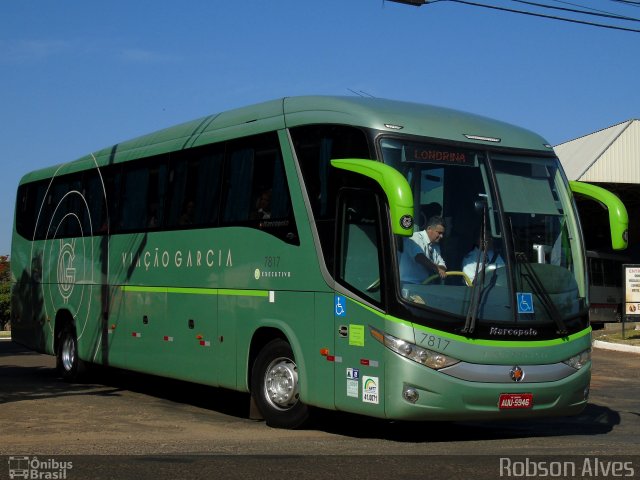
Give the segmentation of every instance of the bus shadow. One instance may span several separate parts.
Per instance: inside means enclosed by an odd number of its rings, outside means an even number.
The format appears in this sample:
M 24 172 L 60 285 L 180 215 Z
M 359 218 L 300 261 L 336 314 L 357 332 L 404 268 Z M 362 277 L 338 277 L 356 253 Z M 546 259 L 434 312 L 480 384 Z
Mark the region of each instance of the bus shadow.
M 80 396 L 119 396 L 128 391 L 138 393 L 160 399 L 201 408 L 240 418 L 248 418 L 250 401 L 249 394 L 182 381 L 113 368 L 91 366 L 83 382 L 71 383 L 59 377 L 56 370 L 54 357 L 33 352 L 15 343 L 3 342 L 0 347 L 0 404 L 21 401 L 38 400 L 50 398 Z M 31 357 L 34 361 L 21 359 Z M 19 363 L 15 357 L 20 357 Z
M 357 438 L 380 439 L 409 443 L 427 443 L 511 439 L 534 437 L 542 438 L 547 437 L 596 435 L 608 434 L 620 421 L 620 414 L 616 411 L 600 405 L 588 404 L 584 411 L 578 416 L 509 421 L 465 422 L 398 422 L 374 419 L 336 412 L 316 412 L 312 428 L 332 434 Z
M 73 384 L 55 380 L 55 368 L 40 366 L 27 367 L 8 364 L 10 365 L 0 365 L 0 376 L 2 380 L 0 387 L 0 404 L 3 404 L 20 401 L 38 400 L 50 398 L 67 397 L 82 395 L 90 395 L 111 396 L 120 394 L 118 390 L 103 385 L 89 384 Z
M 182 404 L 213 411 L 224 415 L 248 419 L 249 415 L 250 395 L 246 393 L 163 377 L 113 368 L 93 367 L 91 371 L 91 381 L 116 389 L 134 392 L 175 403 Z

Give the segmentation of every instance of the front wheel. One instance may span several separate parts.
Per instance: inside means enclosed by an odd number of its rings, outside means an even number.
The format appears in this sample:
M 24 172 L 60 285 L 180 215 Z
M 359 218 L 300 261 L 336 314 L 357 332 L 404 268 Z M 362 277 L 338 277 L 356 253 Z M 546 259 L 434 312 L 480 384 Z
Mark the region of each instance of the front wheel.
M 76 381 L 80 379 L 85 372 L 85 366 L 83 361 L 79 359 L 76 334 L 73 328 L 68 326 L 64 328 L 60 334 L 58 342 L 57 358 L 56 365 L 58 372 L 65 381 Z
M 309 407 L 299 400 L 299 387 L 298 370 L 291 347 L 285 340 L 275 339 L 270 342 L 260 351 L 253 365 L 251 381 L 251 391 L 259 410 L 269 426 L 277 428 L 288 428 L 293 429 L 301 426 L 309 419 Z

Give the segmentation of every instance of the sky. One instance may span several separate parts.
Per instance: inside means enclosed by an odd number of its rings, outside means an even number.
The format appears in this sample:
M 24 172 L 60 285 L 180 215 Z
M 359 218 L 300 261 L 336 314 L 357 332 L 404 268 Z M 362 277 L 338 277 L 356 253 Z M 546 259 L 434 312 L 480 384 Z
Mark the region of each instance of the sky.
M 446 1 L 416 7 L 380 0 L 262 0 L 226 1 L 214 0 L 172 1 L 2 0 L 0 10 L 0 255 L 9 254 L 17 184 L 25 173 L 46 166 L 63 163 L 124 140 L 213 113 L 281 97 L 312 94 L 373 96 L 449 107 L 499 119 L 536 131 L 555 145 L 640 116 L 640 34 L 556 21 Z M 640 18 L 640 7 L 613 0 L 572 0 L 576 4 Z M 481 3 L 526 10 L 527 5 L 511 0 L 477 0 Z M 625 27 L 640 29 L 640 23 L 625 22 Z M 570 3 L 546 0 L 550 4 L 568 7 Z M 603 23 L 603 19 L 579 17 Z

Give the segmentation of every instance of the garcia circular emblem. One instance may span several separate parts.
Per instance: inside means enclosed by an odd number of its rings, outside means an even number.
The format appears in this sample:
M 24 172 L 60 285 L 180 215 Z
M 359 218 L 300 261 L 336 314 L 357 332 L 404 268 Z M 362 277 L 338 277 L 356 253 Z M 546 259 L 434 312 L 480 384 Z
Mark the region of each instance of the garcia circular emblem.
M 514 366 L 510 371 L 510 376 L 513 382 L 520 382 L 524 379 L 525 375 L 525 374 L 521 367 L 517 366 Z
M 68 303 L 69 297 L 71 296 L 76 280 L 76 270 L 74 266 L 75 252 L 75 238 L 68 243 L 60 239 L 60 249 L 58 257 L 57 275 L 59 292 L 65 304 Z
M 413 217 L 410 215 L 403 215 L 400 220 L 400 223 L 403 229 L 411 229 L 413 226 L 414 220 L 413 222 Z

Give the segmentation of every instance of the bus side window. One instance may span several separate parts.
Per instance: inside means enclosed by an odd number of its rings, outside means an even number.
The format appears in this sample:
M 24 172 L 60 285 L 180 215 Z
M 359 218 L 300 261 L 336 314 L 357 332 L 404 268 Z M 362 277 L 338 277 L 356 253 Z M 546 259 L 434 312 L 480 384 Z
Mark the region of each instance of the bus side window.
M 166 208 L 167 222 L 167 228 L 183 228 L 201 226 L 213 226 L 217 224 L 219 211 L 221 178 L 224 159 L 224 148 L 218 145 L 210 145 L 205 147 L 176 153 L 171 155 L 169 178 L 169 197 Z
M 366 136 L 362 130 L 354 127 L 334 125 L 312 125 L 292 128 L 291 133 L 296 153 L 304 179 L 304 183 L 316 221 L 335 218 L 335 204 L 336 194 L 339 187 L 335 172 L 330 167 L 330 159 L 355 158 L 372 159 Z
M 109 202 L 109 211 L 105 212 L 103 224 L 98 228 L 98 232 L 102 234 L 111 233 L 115 233 L 115 228 L 119 223 L 120 212 L 122 203 L 122 199 L 120 195 L 121 189 L 122 168 L 120 164 L 103 167 L 102 172 L 105 184 L 106 196 Z
M 225 188 L 222 221 L 222 225 L 236 225 L 260 229 L 289 243 L 298 244 L 298 236 L 286 177 L 278 139 L 274 132 L 233 142 L 229 144 L 225 166 Z
M 162 223 L 162 208 L 164 204 L 166 172 L 166 164 L 155 159 L 154 165 L 149 165 L 149 162 L 135 163 L 131 165 L 125 165 L 125 172 L 123 184 L 122 206 L 119 229 L 126 231 L 143 231 L 156 228 Z
M 47 186 L 47 182 L 43 181 L 37 182 L 23 185 L 19 188 L 18 192 L 16 210 L 16 228 L 19 234 L 25 238 L 30 239 L 38 239 L 45 238 L 44 226 L 45 222 L 41 220 L 37 226 L 36 221 L 42 204 Z
M 230 155 L 227 162 L 227 175 L 226 179 L 227 193 L 223 221 L 227 224 L 233 224 L 248 220 L 251 206 L 251 187 L 254 177 L 254 150 L 249 148 L 234 150 Z
M 104 226 L 106 223 L 106 212 L 105 195 L 103 188 L 102 181 L 97 170 L 93 169 L 84 172 L 82 187 L 83 196 L 87 203 L 88 211 L 85 209 L 83 213 L 83 225 L 88 226 L 87 233 L 91 231 L 91 234 L 102 234 L 107 232 Z
M 312 209 L 326 267 L 329 272 L 333 272 L 334 264 L 334 236 L 336 203 L 337 193 L 345 177 L 337 173 L 335 169 L 330 168 L 330 159 L 353 158 L 373 159 L 368 143 L 367 137 L 363 130 L 355 127 L 336 125 L 311 125 L 291 128 L 290 132 L 301 171 L 310 205 Z

